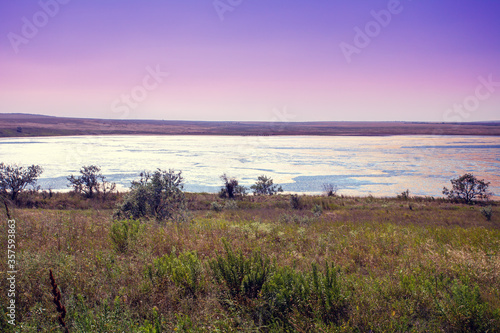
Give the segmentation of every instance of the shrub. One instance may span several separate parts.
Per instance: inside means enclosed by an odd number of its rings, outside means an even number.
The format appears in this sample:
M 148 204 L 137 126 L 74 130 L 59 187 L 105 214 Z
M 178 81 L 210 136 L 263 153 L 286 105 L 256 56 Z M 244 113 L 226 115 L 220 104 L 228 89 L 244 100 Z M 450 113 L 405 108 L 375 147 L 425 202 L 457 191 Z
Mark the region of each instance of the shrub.
M 338 190 L 338 186 L 334 184 L 329 183 L 325 183 L 324 185 L 323 183 L 323 190 L 327 196 L 335 196 Z
M 408 200 L 410 197 L 410 192 L 408 188 L 406 191 L 401 192 L 401 194 L 399 194 L 398 193 L 397 198 L 403 200 Z
M 267 321 L 272 322 L 277 320 L 286 326 L 289 325 L 289 317 L 294 308 L 298 310 L 305 308 L 305 303 L 307 303 L 309 292 L 304 275 L 287 266 L 282 268 L 278 268 L 269 278 L 263 287 L 262 293 L 266 303 L 266 312 L 268 316 Z
M 174 332 L 181 332 L 192 333 L 196 332 L 195 330 L 195 326 L 189 315 L 180 314 L 176 314 L 177 323 L 175 329 L 174 327 Z
M 312 209 L 311 211 L 313 212 L 314 216 L 318 217 L 323 213 L 323 209 L 321 205 L 315 204 Z
M 332 265 L 330 266 L 326 261 L 324 273 L 319 270 L 316 264 L 312 264 L 312 272 L 309 277 L 309 282 L 311 285 L 312 298 L 311 296 L 311 304 L 317 317 L 321 318 L 325 322 L 337 322 L 347 314 L 348 299 L 343 290 L 343 287 L 339 278 L 339 270 Z
M 41 166 L 37 165 L 33 165 L 26 167 L 15 165 L 7 165 L 3 163 L 0 163 L 0 191 L 4 193 L 9 193 L 11 200 L 16 200 L 19 193 L 23 191 L 29 184 L 34 187 L 39 176 L 42 174 L 43 170 Z
M 240 250 L 236 254 L 231 248 L 225 239 L 222 239 L 225 252 L 225 256 L 219 255 L 209 263 L 214 278 L 216 282 L 224 285 L 230 296 L 234 299 L 238 300 L 242 297 L 253 298 L 257 297 L 270 272 L 271 268 L 270 259 L 259 251 L 255 251 L 250 258 L 245 258 Z
M 117 184 L 111 183 L 106 181 L 106 177 L 102 175 L 100 167 L 93 165 L 88 166 L 83 166 L 80 170 L 80 176 L 76 176 L 70 175 L 67 179 L 70 183 L 67 187 L 72 187 L 75 193 L 83 194 L 87 198 L 92 198 L 100 193 L 102 193 L 104 197 L 109 193 L 115 190 Z
M 486 192 L 490 183 L 486 183 L 483 178 L 483 180 L 478 179 L 470 173 L 467 173 L 462 176 L 458 178 L 449 180 L 452 184 L 452 189 L 450 190 L 444 187 L 442 193 L 450 199 L 456 199 L 470 204 L 476 198 L 486 198 L 489 196 Z
M 264 175 L 260 175 L 256 183 L 250 187 L 253 191 L 254 195 L 273 195 L 279 192 L 283 192 L 283 190 L 281 186 L 273 184 L 273 179 Z
M 500 316 L 499 311 L 491 309 L 482 299 L 477 285 L 473 287 L 466 283 L 459 282 L 455 279 L 449 291 L 442 301 L 438 302 L 438 306 L 446 322 L 450 332 L 493 332 L 498 328 Z
M 278 218 L 279 223 L 294 223 L 302 225 L 308 225 L 316 221 L 315 217 L 302 216 L 294 214 L 290 215 L 286 214 L 282 213 L 284 214 L 280 214 L 279 219 Z
M 228 200 L 225 202 L 224 209 L 229 210 L 233 210 L 238 209 L 238 205 L 236 201 L 234 200 Z
M 347 317 L 348 301 L 345 291 L 340 279 L 339 270 L 332 265 L 326 263 L 324 273 L 319 269 L 317 265 L 313 263 L 311 272 L 307 273 L 298 272 L 289 267 L 279 268 L 269 277 L 262 290 L 262 295 L 266 301 L 267 311 L 269 317 L 268 321 L 273 321 L 277 320 L 286 326 L 289 325 L 290 314 L 294 309 L 303 316 L 322 321 L 326 323 L 337 323 L 342 319 Z
M 491 205 L 486 207 L 481 208 L 481 214 L 488 220 L 486 221 L 491 221 L 493 210 L 492 212 L 492 207 Z
M 300 197 L 296 194 L 292 194 L 290 197 L 290 204 L 292 209 L 299 209 L 300 207 Z
M 202 265 L 195 251 L 191 252 L 183 252 L 177 256 L 174 251 L 169 255 L 165 255 L 154 260 L 152 265 L 148 265 L 146 269 L 147 276 L 153 281 L 156 279 L 161 279 L 168 277 L 175 285 L 186 293 L 194 297 L 202 289 L 201 285 L 202 277 Z
M 130 191 L 125 197 L 119 208 L 115 213 L 115 216 L 122 216 L 135 218 L 146 217 L 152 217 L 158 220 L 175 220 L 180 221 L 185 219 L 186 201 L 183 191 L 183 178 L 180 171 L 177 173 L 173 170 L 166 171 L 158 169 L 152 173 L 146 172 L 140 173 L 140 181 L 133 181 L 131 187 Z
M 246 188 L 243 186 L 239 185 L 239 183 L 235 178 L 231 177 L 229 177 L 225 174 L 221 175 L 220 177 L 224 184 L 222 186 L 219 194 L 221 198 L 227 198 L 232 199 L 238 196 L 244 196 L 246 193 Z
M 127 252 L 130 247 L 131 243 L 135 242 L 139 233 L 140 229 L 140 221 L 136 220 L 124 220 L 122 221 L 115 221 L 112 225 L 110 231 L 110 237 L 114 245 L 115 249 L 119 252 L 123 253 Z
M 148 319 L 145 320 L 143 325 L 139 327 L 139 332 L 144 333 L 159 333 L 163 331 L 162 326 L 162 322 L 163 316 L 162 316 L 158 314 L 158 310 L 156 306 L 154 306 L 152 310 L 152 321 L 146 320 Z
M 221 212 L 224 208 L 224 206 L 215 201 L 213 202 L 212 202 L 210 206 L 210 210 L 217 212 Z

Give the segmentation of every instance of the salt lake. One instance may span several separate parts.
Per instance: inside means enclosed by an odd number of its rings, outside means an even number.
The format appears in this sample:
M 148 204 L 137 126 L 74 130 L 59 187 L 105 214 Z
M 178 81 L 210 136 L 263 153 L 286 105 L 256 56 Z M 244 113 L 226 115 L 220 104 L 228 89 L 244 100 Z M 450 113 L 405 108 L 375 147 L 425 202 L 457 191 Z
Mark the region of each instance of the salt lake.
M 68 190 L 66 176 L 77 173 L 81 166 L 94 164 L 99 166 L 109 181 L 116 182 L 120 190 L 125 190 L 142 170 L 169 169 L 181 170 L 185 180 L 185 190 L 193 192 L 217 192 L 221 184 L 220 175 L 224 173 L 236 177 L 243 186 L 251 186 L 259 175 L 271 176 L 286 192 L 321 193 L 325 182 L 339 186 L 339 194 L 356 195 L 393 196 L 407 189 L 414 195 L 441 196 L 443 186 L 451 187 L 449 180 L 469 171 L 479 178 L 491 182 L 490 191 L 498 196 L 500 192 L 500 137 L 458 136 L 394 136 L 378 137 L 290 136 L 256 137 L 234 136 L 74 136 L 67 137 L 0 138 L 0 162 L 28 165 L 37 164 L 45 168 L 39 183 L 43 189 Z

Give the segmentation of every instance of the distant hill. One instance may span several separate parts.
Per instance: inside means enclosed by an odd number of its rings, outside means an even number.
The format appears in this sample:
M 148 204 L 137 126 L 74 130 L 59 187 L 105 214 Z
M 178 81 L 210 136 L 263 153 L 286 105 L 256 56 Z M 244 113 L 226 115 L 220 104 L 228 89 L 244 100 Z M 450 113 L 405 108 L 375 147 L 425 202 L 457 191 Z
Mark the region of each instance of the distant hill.
M 452 123 L 400 122 L 251 122 L 223 121 L 174 121 L 152 120 L 122 120 L 58 117 L 32 114 L 10 113 L 0 113 L 0 137 L 60 136 L 79 135 L 249 135 L 253 136 L 300 135 L 343 136 L 377 136 L 400 135 L 471 135 L 500 136 L 500 121 L 486 122 Z

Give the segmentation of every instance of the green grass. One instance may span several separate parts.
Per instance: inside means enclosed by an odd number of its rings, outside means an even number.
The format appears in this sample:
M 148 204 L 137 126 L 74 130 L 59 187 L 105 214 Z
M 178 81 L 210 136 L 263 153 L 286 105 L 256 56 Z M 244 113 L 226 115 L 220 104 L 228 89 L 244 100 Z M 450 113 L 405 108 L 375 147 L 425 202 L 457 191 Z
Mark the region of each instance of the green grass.
M 52 199 L 34 198 L 31 203 L 45 200 L 45 207 L 55 208 L 65 201 L 72 209 L 11 208 L 11 216 L 17 220 L 17 327 L 9 326 L 3 313 L 0 325 L 1 332 L 60 332 L 55 306 L 52 302 L 49 275 L 51 268 L 62 293 L 62 301 L 68 312 L 66 322 L 71 332 L 369 332 L 500 332 L 500 210 L 496 202 L 492 202 L 492 217 L 489 222 L 481 213 L 481 205 L 463 205 L 443 200 L 339 197 L 300 197 L 300 209 L 291 209 L 288 196 L 262 197 L 246 197 L 220 212 L 210 210 L 211 202 L 222 200 L 211 194 L 187 194 L 193 221 L 183 224 L 169 223 L 160 225 L 154 221 L 113 221 L 110 202 L 80 202 L 69 195 L 56 195 L 54 207 Z M 7 224 L 2 222 L 0 248 L 7 248 Z M 1 293 L 1 311 L 6 312 L 7 296 Z M 6 260 L 1 260 L 0 271 L 7 272 Z M 7 281 L 3 278 L 0 282 L 2 290 L 7 290 Z M 2 211 L 0 217 L 4 222 L 7 218 Z

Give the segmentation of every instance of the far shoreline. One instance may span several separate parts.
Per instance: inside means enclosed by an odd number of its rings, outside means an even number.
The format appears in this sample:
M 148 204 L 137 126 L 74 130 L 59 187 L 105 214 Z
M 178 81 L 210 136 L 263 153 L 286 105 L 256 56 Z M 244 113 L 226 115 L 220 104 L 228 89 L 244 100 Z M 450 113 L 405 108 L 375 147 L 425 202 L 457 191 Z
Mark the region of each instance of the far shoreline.
M 422 135 L 475 136 L 500 136 L 500 121 L 457 123 L 417 122 L 392 121 L 362 122 L 342 121 L 302 122 L 260 122 L 238 121 L 177 121 L 155 120 L 123 120 L 101 119 L 73 118 L 14 113 L 0 113 L 0 137 L 6 138 L 11 137 L 83 136 L 138 135 L 231 136 L 366 136 L 370 137 Z

